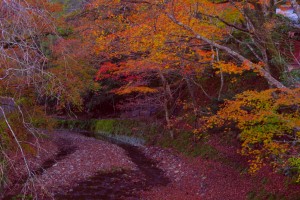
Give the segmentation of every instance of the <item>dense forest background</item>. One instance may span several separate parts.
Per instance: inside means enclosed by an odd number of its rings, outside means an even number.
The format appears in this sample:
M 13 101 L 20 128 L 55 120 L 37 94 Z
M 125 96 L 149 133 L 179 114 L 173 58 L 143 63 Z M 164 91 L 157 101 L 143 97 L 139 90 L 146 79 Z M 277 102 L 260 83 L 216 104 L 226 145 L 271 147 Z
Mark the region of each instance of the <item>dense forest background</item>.
M 283 15 L 276 14 L 276 9 L 293 8 L 296 15 L 300 16 L 299 4 L 293 0 L 288 2 L 260 1 L 168 0 L 164 1 L 100 0 L 83 1 L 59 0 L 55 1 L 39 0 L 0 0 L 0 94 L 1 98 L 0 143 L 0 182 L 4 184 L 9 163 L 6 155 L 7 151 L 21 150 L 22 154 L 34 153 L 37 146 L 24 142 L 34 137 L 38 140 L 40 130 L 74 126 L 91 130 L 99 130 L 145 138 L 150 143 L 176 148 L 187 153 L 201 154 L 205 143 L 210 136 L 224 138 L 228 143 L 235 142 L 237 151 L 249 161 L 248 173 L 255 173 L 266 165 L 272 166 L 275 171 L 289 176 L 294 183 L 300 182 L 300 139 L 300 102 L 299 23 L 291 20 Z

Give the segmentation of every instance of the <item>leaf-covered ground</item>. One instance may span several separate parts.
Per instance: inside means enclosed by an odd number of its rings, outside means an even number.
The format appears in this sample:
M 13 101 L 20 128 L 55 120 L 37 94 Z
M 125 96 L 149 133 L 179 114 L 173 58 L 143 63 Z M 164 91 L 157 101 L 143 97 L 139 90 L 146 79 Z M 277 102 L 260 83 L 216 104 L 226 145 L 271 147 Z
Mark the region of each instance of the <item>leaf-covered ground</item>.
M 265 168 L 253 177 L 245 172 L 245 159 L 236 153 L 234 146 L 225 145 L 220 138 L 212 137 L 208 143 L 213 146 L 224 155 L 224 159 L 209 159 L 201 157 L 187 157 L 173 150 L 156 147 L 136 147 L 119 145 L 86 137 L 74 132 L 59 131 L 51 134 L 47 142 L 41 143 L 43 149 L 50 151 L 55 158 L 55 152 L 71 147 L 75 149 L 54 162 L 37 175 L 34 182 L 40 199 L 74 199 L 95 199 L 99 198 L 110 199 L 188 199 L 223 199 L 227 200 L 244 199 L 299 199 L 300 185 L 290 185 L 285 181 L 285 177 L 274 173 L 270 169 Z M 44 162 L 50 159 L 44 156 Z M 39 169 L 39 165 L 32 168 Z

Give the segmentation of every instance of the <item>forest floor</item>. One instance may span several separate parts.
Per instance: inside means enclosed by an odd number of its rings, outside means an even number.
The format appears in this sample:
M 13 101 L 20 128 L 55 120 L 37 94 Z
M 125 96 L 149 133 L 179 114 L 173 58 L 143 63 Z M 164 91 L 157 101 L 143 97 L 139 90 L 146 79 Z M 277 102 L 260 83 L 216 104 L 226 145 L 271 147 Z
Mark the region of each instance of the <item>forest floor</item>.
M 242 170 L 244 161 L 236 154 L 236 150 L 229 146 L 224 146 L 217 137 L 212 137 L 209 143 L 228 156 L 224 159 L 208 159 L 201 157 L 187 157 L 173 150 L 150 146 L 140 147 L 94 139 L 75 132 L 63 131 L 55 131 L 41 141 L 41 153 L 36 157 L 28 158 L 32 172 L 36 174 L 32 182 L 27 186 L 28 192 L 37 192 L 39 199 L 161 199 L 170 200 L 176 199 L 185 200 L 209 199 L 216 200 L 221 199 L 225 200 L 248 199 L 300 199 L 299 186 L 288 184 L 283 176 L 274 173 L 266 167 L 255 176 L 251 176 Z M 7 190 L 5 199 L 12 199 L 12 194 L 16 193 L 24 183 L 26 172 L 22 167 L 22 162 L 19 157 L 19 168 L 12 170 L 11 175 L 14 179 L 14 186 Z M 22 179 L 16 179 L 23 173 Z

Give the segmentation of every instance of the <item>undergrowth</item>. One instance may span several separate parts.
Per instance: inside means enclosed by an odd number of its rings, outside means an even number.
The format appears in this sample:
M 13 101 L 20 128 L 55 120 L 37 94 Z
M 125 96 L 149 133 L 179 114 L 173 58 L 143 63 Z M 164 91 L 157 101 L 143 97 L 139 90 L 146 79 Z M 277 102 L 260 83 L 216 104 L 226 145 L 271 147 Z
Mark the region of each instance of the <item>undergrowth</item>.
M 84 121 L 78 120 L 58 120 L 58 128 L 61 128 L 73 130 L 83 130 L 90 131 L 95 133 L 119 135 L 123 135 L 127 136 L 140 138 L 145 140 L 147 144 L 156 145 L 166 148 L 172 148 L 188 156 L 196 157 L 200 156 L 206 159 L 212 159 L 214 160 L 222 158 L 220 152 L 212 146 L 206 143 L 204 139 L 200 140 L 196 139 L 194 134 L 189 131 L 181 131 L 177 133 L 175 138 L 171 139 L 168 133 L 161 124 L 157 123 L 150 123 L 139 121 L 127 119 L 96 119 L 92 120 L 88 120 Z
M 15 166 L 11 166 L 13 162 L 10 159 L 7 152 L 17 152 L 20 147 L 23 150 L 25 155 L 28 154 L 34 155 L 37 154 L 37 148 L 33 143 L 29 142 L 32 138 L 37 137 L 41 137 L 44 135 L 38 134 L 40 131 L 34 130 L 35 128 L 50 129 L 54 127 L 55 120 L 52 119 L 41 113 L 39 108 L 33 108 L 34 112 L 32 112 L 30 116 L 25 119 L 23 118 L 24 116 L 18 111 L 14 111 L 10 113 L 6 113 L 7 120 L 13 131 L 13 134 L 5 121 L 3 116 L 0 117 L 0 193 L 9 181 L 9 177 L 7 175 L 9 170 Z M 24 125 L 24 120 L 28 123 L 26 128 Z M 19 147 L 16 141 L 16 137 L 18 141 Z M 30 127 L 31 130 L 29 132 L 29 125 Z M 34 133 L 35 136 L 33 136 L 33 131 Z M 27 119 L 31 121 L 26 121 Z M 15 137 L 12 135 L 15 134 Z
M 162 130 L 162 126 L 157 123 L 152 123 L 150 124 L 146 122 L 136 121 L 137 120 L 123 119 L 95 119 L 91 120 L 58 120 L 58 128 L 61 128 L 73 130 L 83 130 L 92 132 L 96 133 L 107 134 L 118 135 L 122 135 L 141 138 L 147 141 L 150 141 L 153 135 Z

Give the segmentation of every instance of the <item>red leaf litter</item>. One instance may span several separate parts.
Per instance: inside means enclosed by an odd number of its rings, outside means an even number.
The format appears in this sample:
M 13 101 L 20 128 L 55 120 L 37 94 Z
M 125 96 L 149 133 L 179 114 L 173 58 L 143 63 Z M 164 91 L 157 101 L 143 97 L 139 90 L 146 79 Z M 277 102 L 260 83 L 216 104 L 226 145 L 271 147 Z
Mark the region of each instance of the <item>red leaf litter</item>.
M 158 168 L 160 168 L 170 180 L 169 184 L 165 186 L 154 186 L 138 192 L 139 199 L 154 200 L 231 200 L 256 199 L 289 199 L 300 200 L 300 185 L 292 184 L 288 184 L 289 178 L 274 172 L 269 167 L 265 167 L 255 175 L 249 175 L 244 169 L 247 165 L 247 160 L 236 152 L 236 144 L 228 145 L 224 145 L 221 140 L 216 136 L 212 136 L 208 143 L 218 150 L 224 156 L 219 159 L 207 159 L 199 157 L 187 157 L 171 149 L 165 149 L 158 147 L 139 147 L 147 157 L 155 161 Z M 120 146 L 92 138 L 88 138 L 78 134 L 60 131 L 53 133 L 47 141 L 41 142 L 41 144 L 44 154 L 38 158 L 29 158 L 30 163 L 36 163 L 30 167 L 36 168 L 44 160 L 54 155 L 60 147 L 56 145 L 72 145 L 76 146 L 76 150 L 71 154 L 67 156 L 39 175 L 35 179 L 35 187 L 38 194 L 38 199 L 51 199 L 54 193 L 65 191 L 70 191 L 73 185 L 92 176 L 99 171 L 112 171 L 117 168 L 132 170 L 137 170 L 136 166 Z M 17 168 L 20 174 L 25 174 L 20 161 Z M 11 177 L 16 180 L 16 173 L 11 173 Z M 126 198 L 129 199 L 137 199 L 135 198 Z M 48 156 L 45 152 L 49 152 Z M 5 190 L 12 192 L 12 190 Z
M 246 170 L 247 164 L 247 159 L 237 153 L 237 148 L 238 144 L 227 145 L 222 144 L 222 140 L 217 136 L 212 136 L 208 143 L 217 149 L 224 157 L 224 159 L 205 159 L 200 157 L 190 158 L 171 150 L 163 149 L 155 147 L 148 147 L 145 154 L 158 161 L 159 167 L 163 169 L 172 182 L 171 184 L 165 187 L 158 188 L 154 188 L 150 191 L 142 192 L 143 199 L 155 199 L 159 200 L 163 199 L 170 200 L 174 199 L 183 200 L 195 199 L 212 200 L 232 200 L 255 199 L 287 199 L 300 200 L 300 184 L 288 184 L 290 178 L 275 172 L 270 168 L 266 166 L 254 175 L 249 175 Z

